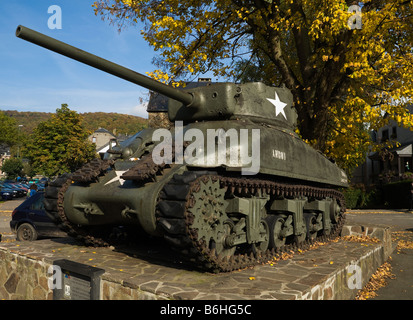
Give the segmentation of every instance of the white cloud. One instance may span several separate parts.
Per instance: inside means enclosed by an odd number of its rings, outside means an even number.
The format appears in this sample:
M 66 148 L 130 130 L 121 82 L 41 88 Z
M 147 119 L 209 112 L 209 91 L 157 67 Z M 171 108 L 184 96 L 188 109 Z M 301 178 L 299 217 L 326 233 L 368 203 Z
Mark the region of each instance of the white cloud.
M 143 104 L 136 105 L 136 106 L 132 108 L 131 112 L 127 114 L 130 114 L 138 116 L 145 118 L 148 118 L 148 112 L 146 111 L 147 105 L 147 103 L 141 103 Z

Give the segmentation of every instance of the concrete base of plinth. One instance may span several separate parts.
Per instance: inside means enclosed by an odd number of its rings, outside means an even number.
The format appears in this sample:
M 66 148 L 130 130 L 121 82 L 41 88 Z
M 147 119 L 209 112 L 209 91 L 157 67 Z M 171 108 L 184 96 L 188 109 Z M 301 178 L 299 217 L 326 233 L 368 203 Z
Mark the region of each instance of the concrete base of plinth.
M 0 299 L 53 299 L 53 294 L 48 285 L 48 270 L 55 260 L 66 259 L 106 270 L 100 280 L 100 298 L 104 300 L 137 299 L 214 299 L 224 300 L 229 299 L 277 299 L 281 300 L 302 299 L 353 299 L 361 287 L 365 285 L 377 268 L 385 262 L 393 250 L 389 229 L 376 228 L 373 236 L 380 237 L 380 243 L 346 241 L 342 239 L 331 243 L 322 245 L 302 253 L 296 253 L 289 259 L 229 273 L 213 274 L 196 271 L 180 263 L 174 255 L 161 243 L 146 241 L 135 248 L 94 248 L 82 246 L 71 238 L 50 239 L 27 242 L 0 243 Z M 347 235 L 360 231 L 365 232 L 365 228 L 361 226 L 346 226 L 343 232 Z

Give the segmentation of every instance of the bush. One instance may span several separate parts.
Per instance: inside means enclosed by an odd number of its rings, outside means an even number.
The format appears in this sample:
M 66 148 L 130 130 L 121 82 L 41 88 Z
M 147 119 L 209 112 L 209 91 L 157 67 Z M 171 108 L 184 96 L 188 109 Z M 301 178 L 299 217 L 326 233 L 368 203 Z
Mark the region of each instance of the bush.
M 356 185 L 349 188 L 343 191 L 346 203 L 347 209 L 362 208 L 376 208 L 384 206 L 383 199 L 381 189 L 373 188 L 367 191 L 364 185 Z
M 352 209 L 356 208 L 359 201 L 360 196 L 362 192 L 362 190 L 351 187 L 344 191 L 344 195 L 347 209 Z

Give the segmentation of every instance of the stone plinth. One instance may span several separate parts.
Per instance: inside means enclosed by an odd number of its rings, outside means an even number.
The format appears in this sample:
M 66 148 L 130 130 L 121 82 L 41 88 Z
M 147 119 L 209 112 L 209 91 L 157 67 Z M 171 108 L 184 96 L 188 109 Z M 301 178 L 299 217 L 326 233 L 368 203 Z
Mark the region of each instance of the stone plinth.
M 84 247 L 70 238 L 51 239 L 26 242 L 0 243 L 0 299 L 53 299 L 52 291 L 48 287 L 48 269 L 57 259 L 67 259 L 106 270 L 101 279 L 101 300 L 136 299 L 217 299 L 221 300 L 230 299 L 278 299 L 282 300 L 297 299 L 353 299 L 358 291 L 356 287 L 358 278 L 363 286 L 380 265 L 386 261 L 391 251 L 391 241 L 389 229 L 376 230 L 376 234 L 384 235 L 379 243 L 346 241 L 342 239 L 301 253 L 296 253 L 290 259 L 230 273 L 214 274 L 196 271 L 182 264 L 175 255 L 161 243 L 143 242 L 133 248 L 98 248 Z

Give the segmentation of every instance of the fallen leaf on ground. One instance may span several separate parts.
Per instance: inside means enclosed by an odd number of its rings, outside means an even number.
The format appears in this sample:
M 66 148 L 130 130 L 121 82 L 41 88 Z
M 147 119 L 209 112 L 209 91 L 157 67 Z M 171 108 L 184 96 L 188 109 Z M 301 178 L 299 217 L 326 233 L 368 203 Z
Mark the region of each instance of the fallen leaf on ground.
M 396 277 L 392 273 L 392 268 L 388 260 L 381 266 L 377 270 L 371 277 L 369 281 L 365 286 L 365 287 L 358 292 L 354 300 L 366 300 L 370 298 L 376 297 L 377 295 L 376 291 L 382 287 L 386 286 L 388 279 L 393 279 Z

